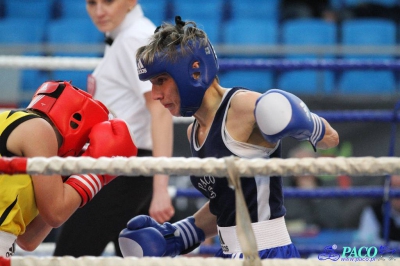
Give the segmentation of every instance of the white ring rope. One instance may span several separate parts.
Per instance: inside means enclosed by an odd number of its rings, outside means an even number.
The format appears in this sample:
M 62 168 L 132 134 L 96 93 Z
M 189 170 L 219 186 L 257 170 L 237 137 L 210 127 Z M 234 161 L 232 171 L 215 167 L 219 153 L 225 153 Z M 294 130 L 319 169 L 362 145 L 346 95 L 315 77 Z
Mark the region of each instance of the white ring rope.
M 143 258 L 139 259 L 130 257 L 131 258 L 109 257 L 91 257 L 91 256 L 76 258 L 68 256 L 63 257 L 13 257 L 11 260 L 11 266 L 49 266 L 53 265 L 62 266 L 68 266 L 72 265 L 77 266 L 143 266 L 202 266 L 206 265 L 219 266 L 243 266 L 243 261 L 235 259 L 207 258 L 196 257 L 196 258 L 185 257 L 169 258 Z M 266 259 L 261 261 L 261 265 L 266 266 L 334 266 L 368 266 L 384 266 L 397 265 L 398 261 L 388 261 L 387 259 L 384 261 L 357 261 L 355 264 L 355 261 L 322 261 L 315 259 Z
M 161 157 L 135 157 L 125 158 L 121 157 L 109 158 L 104 157 L 97 159 L 86 157 L 74 157 L 62 158 L 58 157 L 46 158 L 35 157 L 31 158 L 0 158 L 1 171 L 9 170 L 12 172 L 25 170 L 27 174 L 55 174 L 68 175 L 76 173 L 87 173 L 125 175 L 142 175 L 149 176 L 159 173 L 174 175 L 212 175 L 216 177 L 229 177 L 231 186 L 235 188 L 237 216 L 237 228 L 239 241 L 243 249 L 245 266 L 261 266 L 257 251 L 257 245 L 251 227 L 247 209 L 242 193 L 239 178 L 258 175 L 280 175 L 284 176 L 309 174 L 314 175 L 367 175 L 378 176 L 384 174 L 400 174 L 400 158 L 394 157 L 383 157 L 379 158 L 369 157 L 348 158 L 340 157 L 332 158 L 328 157 L 310 158 L 299 158 L 282 159 L 278 158 L 266 159 L 244 159 L 231 156 L 222 158 L 189 158 L 175 157 L 171 158 Z
M 224 158 L 203 158 L 205 159 L 195 158 L 173 157 L 172 158 L 160 157 L 136 157 L 124 158 L 120 157 L 110 158 L 103 157 L 98 159 L 94 159 L 89 157 L 72 157 L 64 158 L 56 157 L 46 158 L 36 157 L 27 159 L 26 173 L 31 174 L 56 174 L 67 175 L 79 173 L 83 174 L 87 173 L 125 175 L 152 175 L 162 173 L 172 175 L 211 175 L 217 177 L 224 176 L 228 176 L 227 168 Z M 318 158 L 296 158 L 282 159 L 278 158 L 266 159 L 251 159 L 235 158 L 234 163 L 240 176 L 244 177 L 258 175 L 280 175 L 285 176 L 306 174 L 313 175 L 350 175 L 357 176 L 364 175 L 371 176 L 394 175 L 400 174 L 400 157 L 349 157 L 351 158 L 339 157 L 334 158 L 328 157 L 320 157 Z
M 31 69 L 54 70 L 58 69 L 79 70 L 94 70 L 99 63 L 102 58 L 96 57 L 83 57 L 43 56 L 14 56 L 0 55 L 0 67 L 6 68 L 27 69 Z

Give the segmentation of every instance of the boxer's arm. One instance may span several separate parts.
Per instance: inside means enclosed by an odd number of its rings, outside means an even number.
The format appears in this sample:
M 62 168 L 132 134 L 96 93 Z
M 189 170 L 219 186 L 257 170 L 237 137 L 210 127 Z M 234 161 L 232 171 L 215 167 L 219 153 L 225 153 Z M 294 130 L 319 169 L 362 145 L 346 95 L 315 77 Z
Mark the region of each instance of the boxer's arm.
M 47 236 L 53 228 L 53 227 L 49 226 L 43 219 L 41 215 L 39 213 L 27 226 L 24 234 L 18 236 L 16 242 L 20 248 L 26 251 L 34 251 L 43 241 Z
M 209 203 L 209 201 L 203 205 L 193 216 L 194 217 L 196 222 L 195 223 L 198 228 L 201 228 L 205 235 L 205 238 L 208 238 L 216 236 L 218 232 L 217 231 L 217 217 L 210 212 Z
M 173 148 L 173 123 L 172 116 L 168 110 L 161 105 L 159 101 L 154 101 L 151 96 L 151 92 L 145 92 L 144 96 L 147 108 L 150 112 L 151 116 L 151 135 L 153 144 L 152 155 L 154 157 L 171 157 Z M 162 223 L 171 219 L 175 212 L 170 195 L 169 195 L 168 190 L 169 176 L 164 174 L 155 174 L 153 178 L 153 195 L 149 211 L 150 216 L 154 218 L 157 222 Z

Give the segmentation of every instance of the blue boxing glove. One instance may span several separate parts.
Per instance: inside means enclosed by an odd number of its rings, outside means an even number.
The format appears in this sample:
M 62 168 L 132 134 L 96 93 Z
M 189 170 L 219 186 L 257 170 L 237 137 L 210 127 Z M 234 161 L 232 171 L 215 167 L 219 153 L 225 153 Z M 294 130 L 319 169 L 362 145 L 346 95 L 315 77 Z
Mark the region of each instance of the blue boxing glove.
M 185 254 L 190 252 L 200 245 L 201 242 L 205 240 L 205 235 L 203 231 L 195 225 L 195 220 L 192 216 L 172 224 L 167 222 L 161 225 L 152 218 L 145 215 L 140 215 L 131 219 L 128 223 L 126 229 L 122 230 L 119 236 L 119 243 L 121 251 L 124 257 L 131 256 L 139 257 L 150 256 L 154 256 L 158 257 L 165 256 L 169 256 L 174 257 L 180 254 Z
M 261 132 L 266 140 L 271 143 L 276 143 L 285 137 L 289 136 L 301 141 L 306 140 L 310 141 L 315 151 L 318 142 L 324 137 L 325 131 L 325 125 L 321 118 L 317 115 L 311 112 L 303 101 L 296 96 L 288 92 L 276 89 L 272 89 L 261 95 L 256 102 L 255 110 L 254 113 L 256 121 Z

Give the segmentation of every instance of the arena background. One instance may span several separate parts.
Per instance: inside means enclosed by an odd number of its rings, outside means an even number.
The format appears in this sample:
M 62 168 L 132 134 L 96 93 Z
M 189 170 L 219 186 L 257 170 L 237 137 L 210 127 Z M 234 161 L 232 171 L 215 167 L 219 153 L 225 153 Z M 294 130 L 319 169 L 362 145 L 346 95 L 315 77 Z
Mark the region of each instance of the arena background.
M 329 54 L 328 59 L 341 59 L 359 49 L 364 57 L 355 57 L 360 60 L 371 57 L 388 59 L 393 61 L 398 58 L 398 21 L 390 17 L 374 16 L 367 19 L 381 19 L 395 23 L 395 42 L 388 44 L 384 41 L 348 46 L 338 38 L 334 44 L 288 44 L 283 41 L 283 26 L 285 22 L 279 16 L 279 0 L 260 0 L 243 3 L 235 9 L 235 0 L 225 1 L 204 1 L 200 4 L 195 1 L 143 1 L 141 2 L 146 13 L 157 25 L 164 19 L 169 20 L 177 11 L 184 19 L 192 18 L 200 23 L 210 35 L 220 59 L 269 59 L 273 60 L 286 59 L 322 59 L 326 59 L 324 55 Z M 91 41 L 80 41 L 76 34 L 69 35 L 68 31 L 81 31 L 83 36 L 85 30 L 96 32 L 96 30 L 87 17 L 83 0 L 46 1 L 0 0 L 0 55 L 55 56 L 83 56 L 100 57 L 103 49 L 102 35 L 97 32 Z M 349 91 L 343 92 L 339 86 L 343 70 L 335 70 L 335 86 L 332 92 L 320 87 L 306 92 L 298 91 L 294 92 L 314 111 L 377 110 L 392 111 L 400 99 L 400 94 L 397 68 L 391 71 L 396 82 L 394 89 L 385 91 L 367 91 L 363 94 L 358 87 L 354 92 Z M 54 78 L 71 80 L 84 90 L 86 76 L 91 71 L 73 70 L 68 72 L 32 69 L 28 67 L 3 67 L 0 72 L 0 108 L 24 107 L 34 91 L 44 80 Z M 394 124 L 387 122 L 346 121 L 332 123 L 333 127 L 339 132 L 341 143 L 350 143 L 352 151 L 350 155 L 355 157 L 368 156 L 380 157 L 389 155 L 390 143 Z M 344 199 L 333 199 L 327 198 L 321 204 L 323 210 L 329 210 L 329 215 L 321 211 L 320 215 L 328 215 L 342 221 L 337 223 L 328 224 L 326 229 L 334 229 L 337 233 L 348 230 L 356 230 L 359 222 L 359 216 L 363 208 L 377 199 L 358 198 Z M 265 27 L 257 16 L 261 13 L 263 18 L 270 16 L 270 22 L 276 26 L 276 43 L 228 43 L 223 36 L 230 23 L 239 13 L 247 14 L 247 19 L 254 17 L 253 24 L 249 24 L 236 33 L 251 32 L 257 27 L 258 33 Z M 186 135 L 187 123 L 175 123 L 174 156 L 190 157 L 190 153 Z M 174 219 L 178 219 L 192 213 L 201 203 L 202 199 L 180 199 L 175 199 L 177 213 Z M 383 185 L 383 177 L 351 177 L 352 186 Z M 272 82 L 265 82 L 261 90 L 277 87 L 284 71 L 264 70 L 272 78 Z M 340 15 L 352 5 L 343 1 L 331 1 L 333 11 Z M 188 177 L 173 177 L 170 184 L 182 188 L 191 187 Z M 286 139 L 283 143 L 283 154 L 286 158 L 290 149 L 299 143 L 291 139 Z M 338 32 L 336 36 L 341 36 L 341 26 L 344 21 L 339 15 L 333 23 Z M 395 156 L 399 156 L 400 133 L 395 134 Z M 26 22 L 39 27 L 39 31 L 24 32 Z M 220 75 L 222 87 L 228 82 L 226 70 Z M 382 5 L 396 8 L 399 3 L 393 0 L 388 4 L 381 0 Z M 61 21 L 66 17 L 70 18 L 68 27 L 63 27 Z M 287 199 L 288 214 L 291 214 L 291 205 L 294 199 Z M 321 17 L 311 18 L 324 24 L 325 18 Z M 327 185 L 334 187 L 339 186 L 336 179 Z M 59 35 L 64 35 L 64 39 L 56 40 Z M 352 17 L 352 19 L 365 19 L 365 17 Z M 246 75 L 253 75 L 250 69 Z M 369 28 L 364 28 L 364 33 L 368 32 Z M 35 38 L 29 38 L 33 33 Z M 294 57 L 288 56 L 294 54 L 298 55 Z M 287 186 L 291 185 L 285 180 Z

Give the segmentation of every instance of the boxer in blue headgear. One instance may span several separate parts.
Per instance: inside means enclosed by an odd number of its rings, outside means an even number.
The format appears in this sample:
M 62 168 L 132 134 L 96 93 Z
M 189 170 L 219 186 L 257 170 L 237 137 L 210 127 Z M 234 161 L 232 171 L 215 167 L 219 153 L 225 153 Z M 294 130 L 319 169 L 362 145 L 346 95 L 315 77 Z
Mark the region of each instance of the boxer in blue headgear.
M 198 109 L 202 102 L 205 92 L 214 80 L 217 74 L 219 68 L 216 55 L 213 48 L 206 35 L 201 29 L 196 28 L 194 23 L 185 24 L 178 15 L 176 18 L 176 26 L 171 28 L 167 23 L 157 28 L 155 35 L 161 35 L 161 39 L 151 44 L 152 48 L 152 53 L 140 53 L 144 50 L 139 50 L 138 67 L 139 78 L 143 81 L 151 79 L 161 74 L 166 73 L 170 75 L 176 83 L 180 94 L 180 116 L 192 116 Z M 182 34 L 177 34 L 165 35 L 170 30 L 182 31 Z M 199 63 L 198 68 L 192 68 L 195 62 Z
M 299 140 L 308 140 L 315 148 L 327 149 L 338 145 L 338 134 L 326 120 L 311 112 L 302 100 L 290 93 L 276 89 L 269 90 L 263 94 L 240 87 L 222 88 L 217 77 L 218 65 L 214 51 L 204 31 L 197 28 L 195 22 L 183 22 L 178 16 L 174 25 L 165 23 L 156 31 L 148 45 L 138 49 L 137 56 L 139 79 L 150 80 L 152 84 L 152 98 L 159 101 L 175 116 L 194 116 L 194 122 L 188 126 L 187 133 L 193 157 L 205 158 L 209 157 L 220 158 L 231 156 L 247 158 L 265 158 L 280 157 L 281 140 L 289 136 Z M 207 238 L 219 236 L 221 248 L 215 256 L 226 258 L 242 258 L 243 254 L 236 229 L 235 191 L 229 187 L 227 179 L 207 176 L 191 176 L 191 182 L 209 201 L 193 215 L 174 223 L 159 224 L 149 216 L 144 215 L 133 217 L 118 238 L 123 256 L 175 256 L 189 252 Z M 259 253 L 261 258 L 288 258 L 299 257 L 299 253 L 292 243 L 286 227 L 284 218 L 286 210 L 283 204 L 282 178 L 278 176 L 246 176 L 241 182 Z

